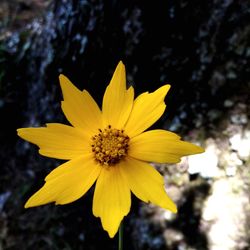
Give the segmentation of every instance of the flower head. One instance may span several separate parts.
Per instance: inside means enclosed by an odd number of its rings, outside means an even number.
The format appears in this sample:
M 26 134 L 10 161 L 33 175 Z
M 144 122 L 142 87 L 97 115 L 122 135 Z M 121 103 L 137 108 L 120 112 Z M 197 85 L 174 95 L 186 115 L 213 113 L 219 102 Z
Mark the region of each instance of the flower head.
M 95 188 L 93 202 L 93 213 L 96 217 L 100 217 L 103 228 L 108 232 L 110 237 L 114 237 L 124 216 L 129 213 L 131 204 L 131 192 L 144 202 L 149 202 L 176 213 L 176 206 L 166 193 L 164 187 L 164 179 L 148 162 L 167 163 L 178 163 L 182 156 L 200 153 L 204 151 L 201 147 L 182 141 L 179 136 L 171 132 L 161 129 L 145 131 L 160 118 L 166 107 L 164 99 L 171 85 L 165 85 L 151 93 L 146 92 L 140 95 L 134 100 L 134 91 L 133 87 L 126 88 L 125 66 L 120 61 L 107 88 L 103 97 L 102 112 L 87 90 L 78 90 L 63 74 L 59 77 L 64 99 L 61 105 L 63 112 L 72 126 L 56 123 L 48 123 L 46 127 L 34 128 L 24 128 L 18 129 L 18 136 L 38 146 L 40 155 L 65 160 L 69 160 L 55 169 L 46 176 L 44 186 L 33 195 L 25 204 L 25 208 L 42 205 L 52 202 L 59 204 L 65 204 L 75 201 L 84 195 L 95 182 Z

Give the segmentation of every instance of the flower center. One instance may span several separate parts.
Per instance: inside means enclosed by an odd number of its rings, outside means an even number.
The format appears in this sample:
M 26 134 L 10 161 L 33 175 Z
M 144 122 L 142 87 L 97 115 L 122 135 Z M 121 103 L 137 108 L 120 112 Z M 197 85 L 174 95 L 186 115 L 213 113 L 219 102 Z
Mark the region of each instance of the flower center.
M 92 152 L 94 153 L 94 157 L 96 161 L 100 163 L 101 165 L 105 165 L 109 166 L 114 165 L 117 163 L 127 155 L 129 138 L 124 132 L 123 130 L 119 130 L 111 127 L 111 125 L 108 126 L 108 127 L 103 130 L 99 129 L 99 133 L 98 134 L 93 136 L 92 139 Z

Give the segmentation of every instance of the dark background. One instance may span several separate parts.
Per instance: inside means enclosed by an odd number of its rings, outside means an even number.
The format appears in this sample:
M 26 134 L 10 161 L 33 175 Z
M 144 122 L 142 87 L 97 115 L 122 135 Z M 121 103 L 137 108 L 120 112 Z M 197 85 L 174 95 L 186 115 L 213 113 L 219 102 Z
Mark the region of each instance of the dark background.
M 153 91 L 164 84 L 170 83 L 172 87 L 166 99 L 167 111 L 155 126 L 165 128 L 178 133 L 186 138 L 207 147 L 212 143 L 215 148 L 214 153 L 219 160 L 218 169 L 225 174 L 221 176 L 201 176 L 200 173 L 190 174 L 186 165 L 157 167 L 165 176 L 172 196 L 179 206 L 179 215 L 168 220 L 155 218 L 164 212 L 150 205 L 146 206 L 134 199 L 130 215 L 125 219 L 125 249 L 212 249 L 213 241 L 208 233 L 214 222 L 207 222 L 203 217 L 204 200 L 213 194 L 213 185 L 219 178 L 231 182 L 232 178 L 244 184 L 239 193 L 248 200 L 250 171 L 249 156 L 241 158 L 240 154 L 230 143 L 230 138 L 236 134 L 248 139 L 246 135 L 249 131 L 250 47 L 250 1 L 221 0 L 205 1 L 192 0 L 132 1 L 97 1 L 77 0 L 39 1 L 3 0 L 0 4 L 0 181 L 0 249 L 116 249 L 117 239 L 110 240 L 91 211 L 91 204 L 93 190 L 81 199 L 71 204 L 57 207 L 53 205 L 24 210 L 23 205 L 29 196 L 42 185 L 44 176 L 61 162 L 39 156 L 36 147 L 22 141 L 16 135 L 16 128 L 30 126 L 41 126 L 48 122 L 66 122 L 60 109 L 61 93 L 58 81 L 58 75 L 63 72 L 79 88 L 88 90 L 100 105 L 103 93 L 119 60 L 123 61 L 126 66 L 128 83 L 135 87 L 136 94 L 146 91 Z M 246 222 L 250 211 L 246 210 L 244 219 L 240 222 L 244 224 L 243 233 L 236 239 L 234 249 L 249 249 L 249 226 Z M 242 164 L 223 162 L 224 155 L 230 156 L 235 153 Z M 233 176 L 226 174 L 229 167 L 235 167 L 236 171 Z

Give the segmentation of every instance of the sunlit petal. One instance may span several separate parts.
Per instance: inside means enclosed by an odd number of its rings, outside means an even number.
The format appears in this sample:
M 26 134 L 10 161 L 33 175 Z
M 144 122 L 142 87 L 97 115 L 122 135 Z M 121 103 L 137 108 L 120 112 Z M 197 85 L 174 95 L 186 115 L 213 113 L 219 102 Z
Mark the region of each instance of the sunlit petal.
M 97 181 L 94 195 L 93 206 L 93 214 L 97 217 L 101 218 L 102 225 L 104 229 L 108 232 L 110 237 L 114 237 L 124 216 L 126 216 L 130 210 L 131 202 L 130 191 L 128 187 L 128 184 L 125 178 L 121 173 L 119 165 L 112 167 L 103 167 L 100 175 Z
M 110 83 L 106 89 L 103 99 L 103 104 L 102 108 L 103 114 L 103 118 L 106 126 L 110 124 L 118 129 L 123 127 L 127 120 L 130 114 L 132 108 L 134 96 L 134 90 L 131 86 L 127 91 L 126 86 L 126 79 L 125 68 L 122 62 L 119 62 L 114 73 Z
M 72 84 L 68 78 L 61 74 L 59 78 L 60 80 L 60 84 L 62 89 L 64 101 L 62 101 L 62 109 L 66 117 L 71 124 L 75 127 L 81 128 L 88 132 L 92 134 L 96 132 L 98 128 L 102 126 L 102 121 L 101 112 L 98 106 L 94 100 L 89 93 L 85 90 L 81 91 Z
M 74 158 L 90 152 L 89 142 L 90 138 L 84 133 L 79 129 L 69 126 L 57 123 L 46 124 L 46 127 L 32 128 L 22 128 L 17 130 L 20 137 L 30 142 L 36 144 L 40 148 L 39 153 L 45 156 L 60 159 L 65 159 L 65 160 Z
M 129 155 L 137 159 L 145 161 L 164 163 L 175 163 L 179 162 L 181 157 L 187 155 L 195 154 L 204 152 L 204 149 L 198 146 L 188 142 L 181 141 L 179 136 L 171 132 L 163 130 L 152 130 L 143 133 L 131 139 L 129 147 Z
M 120 163 L 121 167 L 122 174 L 125 176 L 131 190 L 137 197 L 145 202 L 150 202 L 161 207 L 169 210 L 175 213 L 177 212 L 176 206 L 173 202 L 169 197 L 165 191 L 164 184 L 164 179 L 152 166 L 147 163 L 128 157 L 126 160 Z
M 96 180 L 100 173 L 101 167 L 94 162 L 91 155 L 87 155 L 67 162 L 63 164 L 50 173 L 46 179 L 46 182 L 43 187 L 30 198 L 25 205 L 26 208 L 31 207 L 37 206 L 45 204 L 52 202 L 56 202 L 56 204 L 65 204 L 70 203 L 78 199 L 86 193 Z
M 139 134 L 148 128 L 159 119 L 162 115 L 164 111 L 166 106 L 164 100 L 165 97 L 170 88 L 170 85 L 165 85 L 163 86 L 152 93 L 144 93 L 138 96 L 134 102 L 133 108 L 131 112 L 130 116 L 125 126 L 125 130 L 128 134 L 131 137 L 135 137 L 134 136 Z

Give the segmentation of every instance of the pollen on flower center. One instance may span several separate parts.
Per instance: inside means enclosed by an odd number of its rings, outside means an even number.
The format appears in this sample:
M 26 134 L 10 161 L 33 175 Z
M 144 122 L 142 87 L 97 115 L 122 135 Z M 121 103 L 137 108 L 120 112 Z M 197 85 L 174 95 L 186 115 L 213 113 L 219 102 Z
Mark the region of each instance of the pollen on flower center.
M 114 165 L 117 163 L 127 155 L 129 138 L 124 132 L 123 130 L 116 129 L 111 127 L 111 125 L 108 126 L 108 127 L 103 130 L 99 129 L 99 133 L 93 136 L 92 139 L 92 152 L 94 153 L 94 157 L 96 161 L 100 163 L 101 165 L 105 165 L 109 166 Z

